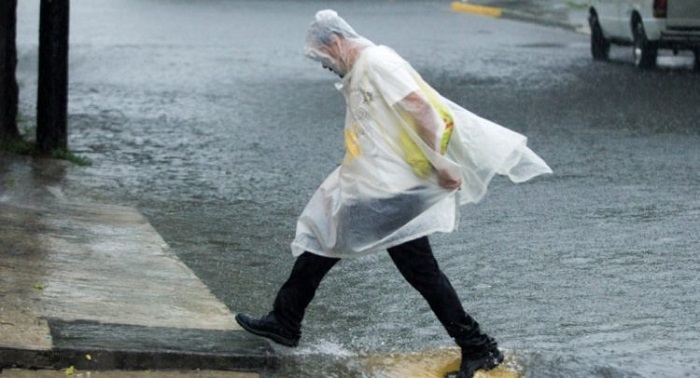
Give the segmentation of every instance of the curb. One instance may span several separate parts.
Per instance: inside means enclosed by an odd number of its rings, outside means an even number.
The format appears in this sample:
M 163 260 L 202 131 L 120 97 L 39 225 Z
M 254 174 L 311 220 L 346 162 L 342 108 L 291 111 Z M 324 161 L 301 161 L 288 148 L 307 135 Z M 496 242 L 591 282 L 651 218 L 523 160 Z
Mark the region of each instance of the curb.
M 279 367 L 279 358 L 268 343 L 252 338 L 240 331 L 180 329 L 135 326 L 120 324 L 107 324 L 91 321 L 65 321 L 58 319 L 47 319 L 54 343 L 51 349 L 36 349 L 17 347 L 0 347 L 0 370 L 4 368 L 53 369 L 64 369 L 72 366 L 77 369 L 98 371 L 107 370 L 194 370 L 198 369 L 245 372 L 258 372 Z

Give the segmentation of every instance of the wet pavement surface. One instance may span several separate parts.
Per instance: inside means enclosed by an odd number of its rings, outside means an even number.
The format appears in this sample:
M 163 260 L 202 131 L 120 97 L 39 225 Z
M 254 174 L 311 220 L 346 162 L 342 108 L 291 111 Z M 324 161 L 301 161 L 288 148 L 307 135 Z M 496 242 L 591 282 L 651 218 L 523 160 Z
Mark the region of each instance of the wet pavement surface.
M 134 207 L 144 214 L 170 247 L 228 308 L 255 313 L 266 312 L 293 262 L 289 249 L 296 218 L 317 186 L 342 158 L 343 100 L 328 74 L 300 55 L 305 29 L 319 7 L 334 7 L 364 36 L 397 49 L 437 90 L 470 110 L 529 136 L 529 145 L 553 167 L 555 174 L 520 186 L 496 179 L 483 203 L 462 208 L 460 231 L 432 238 L 438 260 L 467 308 L 498 341 L 525 374 L 530 377 L 693 376 L 700 372 L 700 295 L 698 289 L 700 209 L 698 166 L 700 162 L 700 75 L 690 69 L 693 57 L 661 55 L 656 71 L 635 70 L 629 50 L 614 47 L 610 63 L 592 63 L 586 34 L 505 19 L 484 18 L 450 11 L 448 2 L 390 2 L 242 1 L 164 2 L 154 1 L 73 1 L 71 53 L 70 148 L 95 162 L 90 168 L 68 166 L 55 183 L 69 196 Z M 359 355 L 446 349 L 453 345 L 421 298 L 403 282 L 387 256 L 381 255 L 341 262 L 324 281 L 306 317 L 302 344 L 296 349 L 277 348 L 283 362 L 277 375 L 361 377 L 367 372 Z M 36 13 L 23 2 L 19 34 L 21 107 L 30 124 L 35 99 Z
M 472 0 L 468 1 L 454 1 L 452 7 L 453 10 L 463 10 L 469 13 L 475 10 L 477 14 L 483 14 L 478 8 L 474 9 L 469 7 L 473 5 L 482 6 L 493 9 L 497 9 L 501 17 L 516 20 L 536 23 L 542 25 L 554 26 L 585 33 L 590 33 L 587 20 L 587 7 L 588 1 L 584 0 L 525 0 Z M 491 12 L 486 11 L 487 15 Z

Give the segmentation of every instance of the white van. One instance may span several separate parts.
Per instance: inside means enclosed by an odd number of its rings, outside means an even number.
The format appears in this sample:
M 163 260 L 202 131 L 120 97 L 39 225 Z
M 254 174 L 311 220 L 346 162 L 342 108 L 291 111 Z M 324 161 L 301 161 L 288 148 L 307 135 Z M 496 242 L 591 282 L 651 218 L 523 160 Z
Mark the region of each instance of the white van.
M 692 50 L 695 55 L 695 68 L 700 70 L 700 0 L 591 0 L 589 14 L 589 22 L 591 29 L 591 49 L 594 60 L 607 60 L 611 44 L 626 45 L 632 45 L 635 65 L 641 68 L 655 68 L 658 49 L 671 49 L 676 53 L 680 50 Z

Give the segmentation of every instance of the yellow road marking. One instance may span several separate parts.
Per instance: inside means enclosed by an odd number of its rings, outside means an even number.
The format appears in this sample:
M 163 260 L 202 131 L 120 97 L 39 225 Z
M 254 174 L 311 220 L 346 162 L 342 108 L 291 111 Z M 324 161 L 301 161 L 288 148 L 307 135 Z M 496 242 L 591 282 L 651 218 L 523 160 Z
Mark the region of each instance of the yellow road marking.
M 502 8 L 486 6 L 471 4 L 464 2 L 455 1 L 451 3 L 451 8 L 453 11 L 469 13 L 484 16 L 492 17 L 496 18 L 501 17 L 502 13 Z

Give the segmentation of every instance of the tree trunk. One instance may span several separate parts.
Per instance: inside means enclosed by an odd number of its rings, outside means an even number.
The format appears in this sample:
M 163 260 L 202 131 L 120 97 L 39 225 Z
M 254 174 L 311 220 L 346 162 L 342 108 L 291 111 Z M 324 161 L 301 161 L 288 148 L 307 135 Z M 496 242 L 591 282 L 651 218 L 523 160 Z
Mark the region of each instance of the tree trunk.
M 17 126 L 18 98 L 18 87 L 16 79 L 17 54 L 16 51 L 16 16 L 17 0 L 0 0 L 0 142 L 19 138 L 19 134 Z
M 37 146 L 40 153 L 48 154 L 57 149 L 67 150 L 67 116 L 68 94 L 68 54 L 69 20 L 69 0 L 41 0 L 39 34 L 39 65 L 37 107 Z

